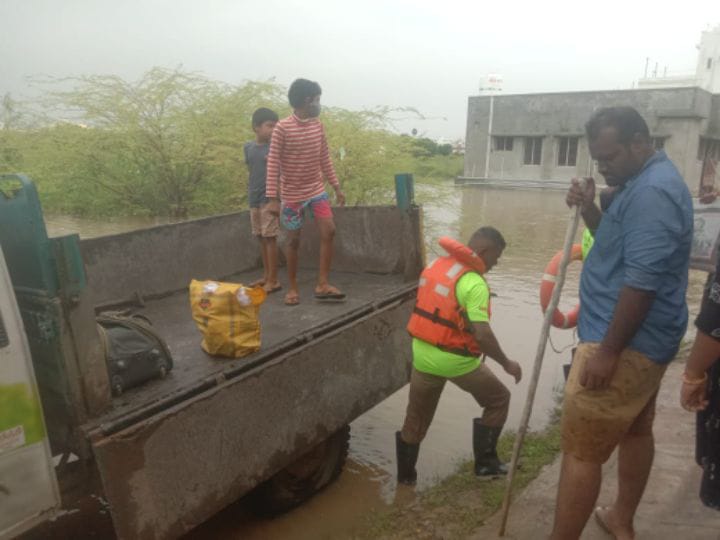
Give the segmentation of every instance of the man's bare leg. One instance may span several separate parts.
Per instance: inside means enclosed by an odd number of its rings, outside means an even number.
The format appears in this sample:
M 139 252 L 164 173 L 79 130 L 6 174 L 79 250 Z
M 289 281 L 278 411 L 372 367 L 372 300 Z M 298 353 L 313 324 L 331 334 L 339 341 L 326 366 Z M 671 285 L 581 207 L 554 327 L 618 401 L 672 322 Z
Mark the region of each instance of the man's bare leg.
M 652 434 L 643 434 L 641 435 L 628 435 L 619 443 L 618 468 L 618 495 L 614 504 L 609 508 L 599 510 L 600 518 L 615 536 L 619 540 L 630 540 L 634 538 L 634 516 L 645 489 L 652 466 L 654 455 L 654 438 Z
M 564 454 L 558 490 L 554 526 L 550 539 L 555 540 L 578 540 L 594 508 L 598 496 L 601 483 L 602 466 L 596 463 L 584 462 L 569 454 Z
M 299 256 L 300 241 L 301 229 L 288 232 L 286 254 L 288 274 L 289 288 L 285 298 L 285 303 L 291 305 L 299 304 L 299 289 L 297 281 L 298 260 Z
M 629 540 L 634 538 L 634 517 L 648 480 L 654 458 L 654 440 L 652 428 L 655 415 L 657 392 L 645 406 L 619 444 L 618 451 L 618 493 L 616 501 L 611 507 L 598 509 L 598 517 L 603 524 L 608 529 L 620 540 Z

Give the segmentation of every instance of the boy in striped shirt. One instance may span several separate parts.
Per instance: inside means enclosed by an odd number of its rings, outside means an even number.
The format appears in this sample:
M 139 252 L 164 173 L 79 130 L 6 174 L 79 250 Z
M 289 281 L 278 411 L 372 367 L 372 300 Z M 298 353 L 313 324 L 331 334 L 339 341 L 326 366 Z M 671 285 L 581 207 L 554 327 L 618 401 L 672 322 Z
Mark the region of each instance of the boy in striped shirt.
M 329 273 L 332 261 L 335 226 L 328 196 L 325 190 L 325 178 L 334 189 L 337 201 L 342 207 L 345 202 L 330 156 L 323 125 L 319 120 L 321 88 L 318 83 L 304 79 L 297 79 L 290 87 L 288 94 L 289 101 L 294 110 L 293 114 L 277 123 L 273 133 L 267 163 L 267 175 L 266 194 L 269 200 L 268 211 L 280 216 L 280 221 L 288 232 L 287 261 L 289 281 L 289 289 L 284 301 L 288 305 L 299 305 L 299 291 L 297 281 L 298 255 L 303 221 L 308 214 L 316 219 L 320 235 L 320 259 L 318 280 L 315 289 L 315 298 L 322 300 L 342 300 L 346 295 L 329 283 Z

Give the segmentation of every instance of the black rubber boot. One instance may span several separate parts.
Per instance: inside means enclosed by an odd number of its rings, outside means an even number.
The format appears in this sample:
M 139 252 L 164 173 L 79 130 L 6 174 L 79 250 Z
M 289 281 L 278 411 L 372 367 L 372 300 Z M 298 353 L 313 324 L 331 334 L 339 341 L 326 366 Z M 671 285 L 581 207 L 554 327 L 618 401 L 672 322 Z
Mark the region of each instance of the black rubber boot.
M 506 475 L 508 471 L 507 466 L 499 460 L 496 448 L 498 439 L 502 428 L 489 427 L 482 424 L 480 418 L 473 419 L 473 447 L 475 458 L 475 474 L 478 476 L 493 476 Z
M 416 484 L 417 474 L 415 467 L 418 457 L 420 444 L 409 444 L 403 441 L 399 430 L 396 434 L 397 479 L 400 484 L 412 485 Z

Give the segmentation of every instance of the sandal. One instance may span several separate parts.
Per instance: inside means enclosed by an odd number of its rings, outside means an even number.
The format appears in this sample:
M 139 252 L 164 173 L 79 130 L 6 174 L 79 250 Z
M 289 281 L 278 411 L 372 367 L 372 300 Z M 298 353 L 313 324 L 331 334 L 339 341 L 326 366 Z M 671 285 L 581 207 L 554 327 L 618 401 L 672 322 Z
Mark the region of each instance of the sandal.
M 613 538 L 617 538 L 615 534 L 608 524 L 605 521 L 603 517 L 603 513 L 609 511 L 610 507 L 599 506 L 595 508 L 594 513 L 595 520 L 599 527 L 606 533 L 613 537 Z M 635 534 L 633 530 L 633 538 L 635 538 Z
M 322 291 L 315 290 L 314 297 L 318 300 L 335 300 L 333 301 L 343 300 L 346 298 L 346 294 L 341 292 L 340 290 L 335 287 L 331 285 L 326 285 Z

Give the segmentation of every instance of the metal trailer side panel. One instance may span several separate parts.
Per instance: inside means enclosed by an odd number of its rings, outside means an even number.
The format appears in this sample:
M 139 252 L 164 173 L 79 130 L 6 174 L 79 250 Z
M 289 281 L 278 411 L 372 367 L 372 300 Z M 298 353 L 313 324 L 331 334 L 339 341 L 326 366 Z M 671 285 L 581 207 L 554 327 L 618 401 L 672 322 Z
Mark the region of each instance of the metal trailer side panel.
M 411 357 L 410 339 L 405 326 L 415 298 L 410 294 L 385 307 L 219 386 L 122 431 L 95 441 L 93 447 L 118 536 L 122 539 L 158 539 L 175 538 L 196 526 L 292 462 L 318 442 L 375 405 L 408 382 Z
M 218 279 L 260 267 L 257 243 L 250 233 L 249 213 L 245 211 L 84 240 L 80 246 L 87 273 L 88 289 L 96 307 L 132 301 L 138 297 L 154 297 L 187 288 L 191 279 Z M 421 219 L 421 209 L 414 207 L 405 212 L 392 207 L 343 207 L 333 209 L 337 230 L 334 246 L 333 271 L 369 272 L 380 274 L 401 274 L 409 281 L 415 280 L 423 267 Z M 319 258 L 319 233 L 315 220 L 309 220 L 303 229 L 300 258 L 300 267 L 316 269 Z

